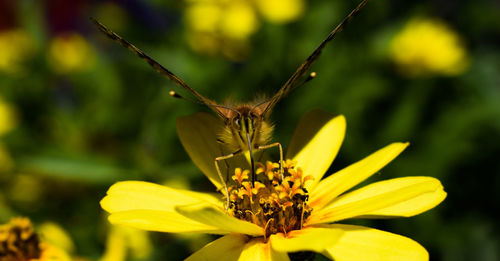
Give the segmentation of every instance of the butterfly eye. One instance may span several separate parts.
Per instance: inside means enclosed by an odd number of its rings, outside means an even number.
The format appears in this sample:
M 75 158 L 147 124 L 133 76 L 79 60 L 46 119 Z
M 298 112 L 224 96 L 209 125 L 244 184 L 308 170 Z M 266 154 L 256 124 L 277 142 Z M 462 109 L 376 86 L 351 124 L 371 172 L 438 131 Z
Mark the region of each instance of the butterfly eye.
M 238 126 L 240 126 L 240 119 L 238 118 L 236 119 L 235 120 L 235 124 Z

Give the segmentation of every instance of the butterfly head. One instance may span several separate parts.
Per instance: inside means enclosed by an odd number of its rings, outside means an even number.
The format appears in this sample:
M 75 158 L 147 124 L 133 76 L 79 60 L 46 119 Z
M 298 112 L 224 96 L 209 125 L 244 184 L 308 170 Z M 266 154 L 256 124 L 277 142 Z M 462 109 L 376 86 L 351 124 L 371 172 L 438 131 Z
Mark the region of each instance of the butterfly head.
M 268 122 L 267 118 L 262 115 L 258 110 L 254 110 L 252 106 L 245 105 L 241 105 L 230 111 L 226 116 L 225 121 L 226 129 L 222 137 L 223 142 L 226 144 L 232 149 L 236 151 L 238 150 L 247 151 L 251 149 L 256 148 L 260 145 L 265 145 L 270 139 L 272 132 L 272 126 Z

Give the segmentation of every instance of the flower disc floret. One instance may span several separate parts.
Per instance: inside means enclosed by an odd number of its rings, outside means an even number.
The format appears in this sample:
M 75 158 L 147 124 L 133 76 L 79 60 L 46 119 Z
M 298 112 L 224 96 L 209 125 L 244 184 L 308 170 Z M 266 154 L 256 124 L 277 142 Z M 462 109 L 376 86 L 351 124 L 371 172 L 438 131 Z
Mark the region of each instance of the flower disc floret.
M 13 217 L 8 224 L 0 224 L 0 261 L 67 261 L 71 260 L 70 256 L 62 249 L 46 242 L 41 237 L 35 230 L 29 218 L 21 217 Z
M 265 162 L 267 164 L 257 163 L 257 180 L 253 184 L 249 179 L 248 170 L 243 170 L 236 168 L 232 177 L 235 183 L 229 187 L 230 195 L 230 203 L 228 211 L 231 215 L 239 219 L 254 223 L 264 228 L 266 237 L 272 234 L 281 233 L 286 233 L 293 230 L 297 230 L 301 229 L 305 221 L 310 215 L 313 209 L 306 203 L 309 197 L 308 190 L 304 187 L 304 182 L 313 178 L 310 176 L 305 176 L 300 168 L 296 168 L 296 164 L 291 160 L 287 160 L 283 165 L 283 179 L 281 179 L 279 163 L 271 162 Z
M 38 236 L 34 231 L 33 227 L 29 219 L 25 218 L 13 218 L 10 223 L 0 226 L 0 254 L 1 260 L 29 260 L 41 257 L 40 241 Z

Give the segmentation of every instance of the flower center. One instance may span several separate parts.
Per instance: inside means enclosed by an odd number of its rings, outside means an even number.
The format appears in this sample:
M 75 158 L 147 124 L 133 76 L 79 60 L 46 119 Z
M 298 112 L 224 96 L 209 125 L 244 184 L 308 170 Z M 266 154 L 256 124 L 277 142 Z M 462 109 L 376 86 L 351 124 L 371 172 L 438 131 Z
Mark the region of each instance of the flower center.
M 313 209 L 307 203 L 309 196 L 304 184 L 307 180 L 311 180 L 313 176 L 304 176 L 301 169 L 295 167 L 296 163 L 287 159 L 283 166 L 283 175 L 280 174 L 280 167 L 278 163 L 268 162 L 265 165 L 261 163 L 257 163 L 256 174 L 256 180 L 253 185 L 249 178 L 250 171 L 236 168 L 233 176 L 234 184 L 228 187 L 230 201 L 230 205 L 228 211 L 234 217 L 254 223 L 264 228 L 266 237 L 272 234 L 283 232 L 286 235 L 288 231 L 301 229 L 304 222 L 310 215 Z
M 9 224 L 0 225 L 0 260 L 4 261 L 26 261 L 40 258 L 41 254 L 40 244 L 38 235 L 34 231 L 33 227 L 29 219 L 25 218 L 12 218 Z

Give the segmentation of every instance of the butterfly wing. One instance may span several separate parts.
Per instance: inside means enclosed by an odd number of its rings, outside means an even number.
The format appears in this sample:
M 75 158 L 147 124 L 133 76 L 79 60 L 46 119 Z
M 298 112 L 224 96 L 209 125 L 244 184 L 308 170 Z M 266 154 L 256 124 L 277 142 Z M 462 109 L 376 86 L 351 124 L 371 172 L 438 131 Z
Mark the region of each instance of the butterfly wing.
M 267 117 L 269 113 L 279 100 L 280 100 L 287 94 L 295 87 L 296 87 L 302 77 L 306 74 L 313 63 L 319 56 L 322 50 L 334 37 L 338 33 L 354 18 L 367 3 L 370 0 L 363 0 L 348 16 L 344 18 L 342 22 L 336 26 L 333 30 L 312 53 L 298 68 L 273 97 L 264 103 L 257 106 L 256 111 L 260 111 L 262 116 L 263 115 Z
M 142 51 L 132 44 L 127 41 L 117 34 L 96 20 L 91 18 L 92 22 L 98 27 L 98 29 L 111 39 L 117 42 L 124 47 L 135 53 L 139 57 L 145 61 L 158 72 L 182 88 L 188 91 L 198 99 L 202 103 L 207 105 L 219 116 L 223 119 L 227 118 L 226 117 L 222 110 L 224 108 L 219 108 L 217 104 L 213 101 L 205 97 L 198 92 L 169 70 L 154 60 Z

